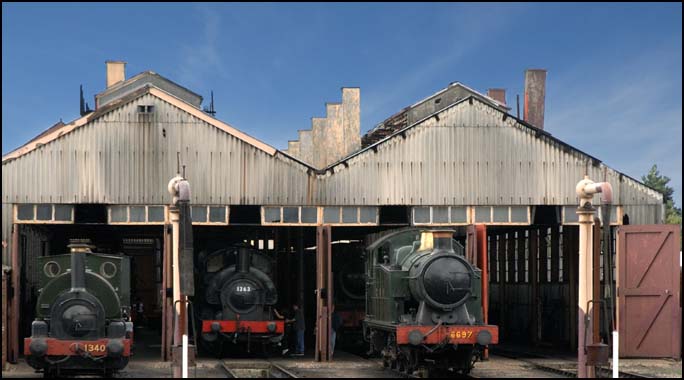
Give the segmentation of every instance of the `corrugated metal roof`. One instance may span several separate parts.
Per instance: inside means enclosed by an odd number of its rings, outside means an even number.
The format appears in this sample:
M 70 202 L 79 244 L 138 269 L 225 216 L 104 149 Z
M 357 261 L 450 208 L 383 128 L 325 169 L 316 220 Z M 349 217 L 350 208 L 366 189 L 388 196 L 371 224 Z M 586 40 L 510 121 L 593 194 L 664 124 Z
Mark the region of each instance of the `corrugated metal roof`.
M 219 204 L 446 204 L 461 205 L 494 204 L 575 204 L 574 185 L 586 172 L 593 178 L 613 177 L 625 185 L 623 193 L 618 188 L 616 196 L 622 204 L 647 204 L 661 202 L 663 196 L 632 179 L 601 164 L 600 160 L 581 151 L 473 96 L 463 99 L 420 120 L 322 170 L 318 170 L 243 133 L 154 87 L 147 87 L 52 132 L 3 158 L 3 202 L 99 203 L 165 203 L 165 183 L 175 172 L 175 152 L 182 152 L 198 203 Z M 155 111 L 148 122 L 141 122 L 135 109 L 141 104 L 155 104 Z M 530 178 L 533 184 L 516 182 L 521 178 Z M 510 162 L 518 162 L 518 168 L 512 167 Z M 10 166 L 10 160 L 21 160 Z
M 492 106 L 505 112 L 511 110 L 506 105 L 459 82 L 452 82 L 445 88 L 431 95 L 420 100 L 396 113 L 385 120 L 366 133 L 362 138 L 362 147 L 364 148 L 409 125 L 427 116 L 448 107 L 469 96 L 472 96 Z
M 326 168 L 325 173 L 318 176 L 320 202 L 324 204 L 402 204 L 447 205 L 576 204 L 575 184 L 586 174 L 596 180 L 606 179 L 617 185 L 615 196 L 620 204 L 662 204 L 662 195 L 640 183 L 602 164 L 598 159 L 570 146 L 547 133 L 501 111 L 474 97 L 469 97 L 418 121 Z
M 3 156 L 2 160 L 3 165 L 8 161 L 19 157 L 37 148 L 53 141 L 71 132 L 77 128 L 81 127 L 116 109 L 122 105 L 132 101 L 148 93 L 150 93 L 199 118 L 211 125 L 220 129 L 272 155 L 276 154 L 276 149 L 221 121 L 210 116 L 180 99 L 162 90 L 150 85 L 147 85 L 127 95 L 117 99 L 98 109 L 94 112 L 86 115 L 67 124 L 54 128 L 54 126 L 22 146 Z
M 176 153 L 181 152 L 181 161 L 187 165 L 187 176 L 193 187 L 193 202 L 199 204 L 301 204 L 307 201 L 308 167 L 276 151 L 263 149 L 239 134 L 227 133 L 226 126 L 203 114 L 196 115 L 177 107 L 178 102 L 155 89 L 122 104 L 98 111 L 99 115 L 66 133 L 11 159 L 3 159 L 3 203 L 143 203 L 152 204 L 169 203 L 166 183 L 176 172 Z M 154 113 L 147 119 L 137 112 L 138 105 L 154 105 Z

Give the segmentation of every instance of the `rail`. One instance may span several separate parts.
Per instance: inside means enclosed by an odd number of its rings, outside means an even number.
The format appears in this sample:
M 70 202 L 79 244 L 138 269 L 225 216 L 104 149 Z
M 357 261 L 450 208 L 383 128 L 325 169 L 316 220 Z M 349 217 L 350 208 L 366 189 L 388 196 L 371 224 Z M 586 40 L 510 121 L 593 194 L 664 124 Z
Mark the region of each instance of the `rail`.
M 494 352 L 494 354 L 500 356 L 524 362 L 531 365 L 537 369 L 547 372 L 561 375 L 570 378 L 577 378 L 577 372 L 570 370 L 542 364 L 531 358 L 523 358 L 514 351 L 503 350 L 498 347 Z M 596 376 L 599 378 L 612 378 L 612 369 L 598 366 L 596 367 Z M 619 378 L 649 378 L 651 377 L 642 375 L 621 371 L 619 371 Z M 548 357 L 526 353 L 525 356 L 533 356 L 542 359 L 550 359 Z M 572 363 L 577 364 L 574 362 L 570 362 Z
M 248 361 L 233 362 L 225 361 L 219 366 L 225 371 L 226 378 L 297 378 L 297 376 L 287 369 L 280 365 L 266 360 L 252 360 Z

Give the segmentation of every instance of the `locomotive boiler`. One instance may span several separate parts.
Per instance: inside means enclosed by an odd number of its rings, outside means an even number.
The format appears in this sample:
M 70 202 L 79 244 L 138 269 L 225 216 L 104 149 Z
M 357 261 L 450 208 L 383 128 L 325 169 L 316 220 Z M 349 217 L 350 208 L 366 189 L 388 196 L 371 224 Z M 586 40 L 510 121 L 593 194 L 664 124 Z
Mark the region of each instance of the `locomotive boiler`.
M 24 341 L 24 354 L 29 365 L 44 372 L 44 377 L 89 373 L 101 374 L 108 377 L 127 365 L 131 352 L 133 326 L 128 317 L 130 310 L 130 258 L 93 253 L 89 244 L 82 242 L 69 244 L 70 254 L 47 256 L 38 258 L 39 296 L 37 302 L 36 318 L 32 323 L 31 336 Z
M 251 352 L 254 344 L 261 350 L 267 351 L 280 345 L 284 332 L 284 320 L 275 318 L 273 307 L 277 301 L 277 291 L 272 279 L 273 263 L 268 256 L 254 249 L 244 246 L 237 246 L 200 255 L 200 278 L 203 282 L 197 302 L 201 329 L 201 340 L 204 347 L 215 354 L 220 356 L 225 348 L 234 350 L 241 349 Z
M 367 274 L 366 314 L 364 322 L 364 337 L 370 342 L 371 350 L 381 354 L 384 364 L 410 374 L 416 371 L 446 370 L 467 374 L 486 346 L 498 343 L 498 327 L 483 324 L 481 297 L 481 270 L 465 259 L 463 247 L 453 239 L 451 230 L 418 230 L 414 229 L 397 232 L 381 238 L 367 248 L 366 270 Z

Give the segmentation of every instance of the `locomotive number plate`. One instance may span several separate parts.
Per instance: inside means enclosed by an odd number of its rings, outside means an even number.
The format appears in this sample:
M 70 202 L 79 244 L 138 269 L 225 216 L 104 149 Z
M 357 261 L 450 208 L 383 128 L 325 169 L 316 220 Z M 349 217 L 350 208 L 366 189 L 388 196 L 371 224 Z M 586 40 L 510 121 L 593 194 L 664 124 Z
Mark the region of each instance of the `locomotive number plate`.
M 473 331 L 465 330 L 458 330 L 454 331 L 451 331 L 449 336 L 453 339 L 462 339 L 460 338 L 466 339 L 471 338 L 473 334 Z
M 84 344 L 84 348 L 86 352 L 92 352 L 103 353 L 107 350 L 104 344 Z

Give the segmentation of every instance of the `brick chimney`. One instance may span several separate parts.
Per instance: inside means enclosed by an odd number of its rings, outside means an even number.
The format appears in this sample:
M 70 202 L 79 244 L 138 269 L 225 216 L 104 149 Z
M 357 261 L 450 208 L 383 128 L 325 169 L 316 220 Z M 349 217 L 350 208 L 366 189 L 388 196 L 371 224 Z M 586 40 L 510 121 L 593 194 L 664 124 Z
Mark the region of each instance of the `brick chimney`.
M 524 102 L 523 117 L 525 121 L 540 129 L 544 129 L 545 90 L 546 75 L 547 73 L 545 69 L 527 69 L 525 73 Z
M 125 68 L 126 62 L 122 61 L 106 61 L 106 65 L 107 69 L 106 74 L 106 83 L 108 88 L 117 83 L 125 80 Z
M 506 96 L 505 89 L 495 88 L 491 89 L 487 89 L 487 96 L 497 101 L 505 106 L 506 104 Z

